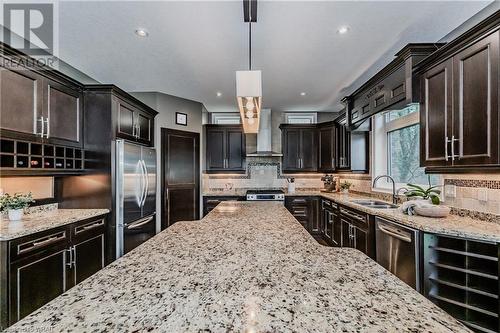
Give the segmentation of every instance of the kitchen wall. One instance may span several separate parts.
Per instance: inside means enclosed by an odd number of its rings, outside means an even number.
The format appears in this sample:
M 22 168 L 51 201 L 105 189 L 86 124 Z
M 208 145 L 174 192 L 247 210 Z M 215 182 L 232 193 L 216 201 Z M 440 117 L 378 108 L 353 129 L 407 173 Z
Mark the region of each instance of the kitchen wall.
M 158 92 L 132 92 L 131 94 L 160 113 L 155 117 L 155 147 L 157 151 L 157 195 L 156 199 L 157 203 L 157 216 L 161 216 L 161 191 L 162 187 L 160 183 L 161 181 L 161 128 L 167 128 L 198 133 L 200 133 L 200 160 L 204 166 L 203 144 L 202 125 L 202 113 L 203 105 L 198 102 Z M 175 112 L 179 112 L 187 114 L 187 126 L 179 125 L 175 124 Z M 161 219 L 157 218 L 157 229 L 159 232 Z M 202 176 L 200 179 L 203 182 Z

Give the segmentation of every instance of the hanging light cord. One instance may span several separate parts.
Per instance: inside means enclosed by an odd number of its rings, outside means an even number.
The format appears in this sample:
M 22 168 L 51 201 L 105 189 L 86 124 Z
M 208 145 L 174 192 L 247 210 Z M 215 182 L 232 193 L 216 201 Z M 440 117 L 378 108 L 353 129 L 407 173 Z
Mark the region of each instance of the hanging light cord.
M 251 34 L 252 13 L 251 8 L 252 8 L 251 4 L 252 0 L 250 0 L 248 1 L 249 21 L 249 70 L 253 69 L 252 68 L 251 55 L 252 51 Z

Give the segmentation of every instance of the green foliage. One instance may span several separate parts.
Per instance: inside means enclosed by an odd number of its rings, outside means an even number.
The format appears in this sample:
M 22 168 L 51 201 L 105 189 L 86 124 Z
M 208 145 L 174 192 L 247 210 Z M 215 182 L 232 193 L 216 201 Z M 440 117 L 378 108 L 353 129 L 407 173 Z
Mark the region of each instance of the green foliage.
M 29 206 L 30 203 L 34 202 L 31 192 L 27 194 L 16 193 L 12 196 L 7 193 L 0 197 L 0 211 L 12 210 L 23 209 Z
M 406 197 L 410 198 L 413 197 L 419 197 L 423 199 L 431 199 L 432 203 L 436 205 L 440 205 L 440 201 L 439 194 L 442 192 L 436 188 L 438 188 L 438 186 L 431 186 L 430 179 L 430 177 L 428 178 L 429 182 L 429 187 L 426 189 L 420 186 L 413 184 L 407 184 L 408 188 L 409 188 L 407 192 L 404 193 Z
M 343 181 L 345 182 L 341 182 L 340 185 L 340 189 L 345 190 L 351 189 L 350 188 L 353 184 L 347 181 Z

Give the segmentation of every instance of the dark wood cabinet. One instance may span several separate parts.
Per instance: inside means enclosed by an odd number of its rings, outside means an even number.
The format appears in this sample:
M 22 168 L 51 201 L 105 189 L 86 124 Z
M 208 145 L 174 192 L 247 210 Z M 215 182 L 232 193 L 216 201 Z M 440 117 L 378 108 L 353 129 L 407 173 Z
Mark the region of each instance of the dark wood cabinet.
M 291 213 L 311 235 L 315 236 L 319 236 L 323 233 L 322 220 L 320 215 L 319 198 L 312 196 L 295 196 L 291 197 L 285 197 L 285 206 Z
M 341 222 L 339 218 L 338 211 L 338 205 L 332 201 L 325 199 L 321 199 L 321 214 L 323 230 L 322 234 L 323 238 L 328 244 L 332 246 L 339 247 L 342 245 L 342 231 Z
M 211 211 L 220 203 L 224 201 L 245 201 L 247 197 L 243 196 L 203 196 L 203 216 L 205 216 Z
M 233 172 L 242 173 L 246 171 L 246 146 L 245 135 L 242 126 L 228 125 L 205 125 L 206 137 L 206 172 L 213 173 Z
M 374 230 L 373 217 L 365 213 L 364 213 L 342 206 L 339 209 L 340 214 L 339 215 L 342 232 L 342 246 L 355 248 L 359 250 L 374 259 L 375 257 L 375 243 Z
M 498 102 L 499 86 L 500 47 L 499 42 L 498 19 L 490 18 L 451 42 L 427 59 L 414 70 L 420 77 L 421 101 L 420 105 L 421 145 L 421 165 L 426 167 L 428 173 L 465 172 L 500 169 L 499 143 L 500 139 L 499 119 L 500 111 Z
M 49 142 L 55 144 L 80 147 L 83 146 L 82 134 L 83 124 L 83 92 L 81 87 L 73 86 L 67 84 L 63 84 L 49 79 L 44 87 L 47 92 L 43 94 L 46 98 L 45 105 L 46 110 L 45 123 L 45 132 Z
M 113 85 L 87 85 L 85 88 L 85 128 L 86 142 L 91 143 L 97 141 L 96 137 L 101 138 L 104 134 L 111 139 L 120 138 L 133 142 L 149 146 L 154 146 L 154 119 L 158 112 L 121 89 Z
M 0 66 L 0 107 L 2 114 L 0 121 L 1 136 L 6 138 L 17 139 L 76 147 L 82 148 L 82 133 L 83 123 L 82 106 L 83 86 L 79 83 L 52 68 L 40 67 L 26 67 L 18 61 L 21 54 L 2 43 L 0 50 L 0 57 L 8 67 Z
M 121 98 L 114 97 L 114 104 L 118 118 L 117 122 L 116 133 L 117 137 L 119 137 L 133 141 L 137 141 L 149 145 L 153 145 L 154 138 L 151 136 L 153 130 L 152 126 L 154 122 L 154 113 L 146 113 L 139 108 Z
M 312 125 L 281 124 L 280 128 L 282 132 L 282 149 L 283 157 L 282 170 L 287 173 L 300 172 L 316 172 L 318 169 L 318 162 L 317 158 L 318 154 L 318 134 L 316 124 Z
M 0 242 L 1 256 L 1 291 L 0 302 L 2 309 L 0 316 L 0 327 L 3 329 L 21 319 L 104 267 L 105 261 L 105 217 L 98 217 L 11 240 Z
M 336 147 L 337 151 L 336 155 L 337 157 L 337 168 L 341 170 L 350 170 L 351 154 L 351 134 L 345 125 L 339 125 L 337 131 L 337 143 L 338 143 Z
M 319 124 L 318 135 L 319 140 L 318 141 L 319 148 L 318 150 L 319 154 L 318 159 L 318 171 L 325 172 L 335 172 L 337 163 L 336 157 L 337 149 L 337 126 L 332 123 L 325 123 L 323 124 Z

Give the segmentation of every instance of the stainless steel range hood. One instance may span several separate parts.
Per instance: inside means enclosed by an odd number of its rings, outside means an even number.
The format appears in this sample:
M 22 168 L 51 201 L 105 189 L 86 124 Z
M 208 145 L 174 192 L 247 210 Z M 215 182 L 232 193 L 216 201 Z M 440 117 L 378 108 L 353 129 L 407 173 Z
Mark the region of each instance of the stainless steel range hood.
M 260 118 L 259 131 L 257 135 L 257 151 L 249 153 L 245 156 L 252 157 L 279 157 L 284 156 L 280 153 L 272 151 L 272 137 L 271 114 L 271 109 L 261 109 Z

